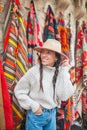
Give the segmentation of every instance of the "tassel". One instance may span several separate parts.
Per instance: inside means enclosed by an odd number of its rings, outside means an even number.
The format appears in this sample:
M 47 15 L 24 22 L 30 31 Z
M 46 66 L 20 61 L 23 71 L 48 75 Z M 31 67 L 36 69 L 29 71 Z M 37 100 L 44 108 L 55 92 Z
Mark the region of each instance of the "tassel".
M 68 102 L 67 109 L 66 120 L 69 121 L 71 120 L 71 112 L 70 108 L 71 104 L 70 102 L 70 98 L 69 97 Z

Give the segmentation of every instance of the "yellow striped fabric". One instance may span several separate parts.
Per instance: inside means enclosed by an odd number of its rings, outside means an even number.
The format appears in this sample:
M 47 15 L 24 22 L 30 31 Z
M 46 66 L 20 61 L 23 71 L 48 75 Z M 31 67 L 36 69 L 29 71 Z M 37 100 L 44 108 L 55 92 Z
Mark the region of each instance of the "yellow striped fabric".
M 12 103 L 13 117 L 15 126 L 15 130 L 21 130 L 21 125 L 23 124 L 21 124 L 24 118 L 24 113 L 25 113 L 23 109 L 20 106 L 17 101 L 15 97 L 13 96 L 12 95 L 14 91 L 15 86 L 22 76 L 25 74 L 28 69 L 28 54 L 27 47 L 26 32 L 25 27 L 23 21 L 22 14 L 20 8 L 21 7 L 18 7 L 18 11 L 15 13 L 13 13 L 11 20 L 11 25 L 8 43 L 6 51 L 4 55 L 5 59 L 4 57 L 4 73 L 6 77 L 6 80 L 8 84 L 9 93 L 11 94 L 12 99 Z M 12 9 L 14 8 L 14 4 L 13 3 L 13 7 Z M 15 5 L 17 6 L 16 3 Z

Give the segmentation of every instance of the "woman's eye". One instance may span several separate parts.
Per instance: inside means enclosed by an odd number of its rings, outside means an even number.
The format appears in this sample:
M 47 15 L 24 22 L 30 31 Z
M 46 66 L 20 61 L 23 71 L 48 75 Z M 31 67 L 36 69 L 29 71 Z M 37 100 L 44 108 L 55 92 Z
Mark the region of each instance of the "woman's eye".
M 48 54 L 50 54 L 49 50 L 47 53 Z

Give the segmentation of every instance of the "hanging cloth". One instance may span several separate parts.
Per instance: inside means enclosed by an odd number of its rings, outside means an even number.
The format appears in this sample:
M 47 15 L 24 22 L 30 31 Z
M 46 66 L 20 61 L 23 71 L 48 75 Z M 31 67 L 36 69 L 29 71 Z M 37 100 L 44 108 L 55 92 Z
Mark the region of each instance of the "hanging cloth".
M 4 36 L 3 34 L 4 38 L 4 53 L 5 51 L 8 43 L 9 33 L 10 29 L 11 15 L 12 6 L 12 2 L 10 0 L 9 5 L 9 7 L 5 21 L 4 28 Z
M 83 83 L 84 89 L 82 93 L 82 114 L 83 120 L 82 118 L 83 122 L 83 125 L 86 129 L 87 127 L 87 28 L 85 22 L 83 22 L 82 29 L 83 27 L 84 38 L 83 42 L 83 46 L 82 50 L 83 48 L 82 59 L 83 63 L 82 61 L 83 67 L 83 77 L 82 80 L 83 78 Z
M 75 109 L 76 120 L 78 116 L 81 116 L 80 112 L 81 113 L 78 109 L 78 106 L 81 101 L 82 103 L 81 98 L 82 93 L 83 89 L 82 82 L 83 68 L 82 70 L 83 66 L 82 63 L 83 65 L 82 61 L 83 63 L 82 58 L 83 48 L 82 50 L 84 36 L 83 31 L 79 26 L 77 30 L 77 34 L 76 38 L 77 40 L 76 41 L 75 56 L 75 79 L 77 88 L 75 94 L 75 107 L 76 111 Z M 80 105 L 81 110 L 82 108 L 81 107 L 83 106 Z
M 60 11 L 59 16 L 57 22 L 57 27 L 60 38 L 60 41 L 63 53 L 68 57 L 61 60 L 63 61 L 61 62 L 62 64 L 66 63 L 66 60 L 68 65 L 69 65 L 69 47 L 68 40 L 67 35 L 68 37 L 67 28 L 65 26 L 64 16 Z M 70 98 L 67 102 L 66 108 L 65 106 L 63 110 L 64 112 L 64 118 L 63 127 L 62 125 L 60 129 L 65 130 L 69 130 L 71 118 L 71 100 Z M 62 108 L 62 103 L 61 105 L 61 110 Z M 62 123 L 62 122 L 63 121 L 59 122 Z
M 78 36 L 77 34 L 78 38 L 76 48 L 76 83 L 78 88 L 80 85 L 80 91 L 82 86 L 82 88 L 83 88 L 81 93 L 81 97 L 79 98 L 81 98 L 82 108 L 81 114 L 83 122 L 83 126 L 87 128 L 87 107 L 86 109 L 87 103 L 87 73 L 86 75 L 87 69 L 86 70 L 87 66 L 87 44 L 86 42 L 84 33 L 82 29 L 80 28 L 78 32 Z M 79 93 L 81 92 L 79 91 L 78 91 Z
M 25 74 L 28 69 L 28 54 L 27 47 L 26 32 L 25 27 L 23 21 L 21 9 L 21 7 L 19 7 L 14 1 L 13 4 L 11 19 L 11 22 L 9 34 L 8 42 L 5 53 L 4 54 L 3 64 L 4 72 L 6 79 L 8 87 L 8 91 L 9 91 L 12 102 L 13 118 L 14 120 L 15 130 L 21 129 L 22 122 L 24 118 L 25 111 L 21 108 L 16 99 L 14 96 L 14 89 L 17 83 L 21 77 Z
M 68 31 L 66 27 L 65 28 L 65 23 L 63 14 L 60 12 L 58 20 L 58 25 L 57 29 L 58 27 L 58 32 L 60 36 L 60 42 L 62 46 L 62 50 L 64 54 L 68 57 L 69 57 L 69 49 L 68 36 Z
M 59 36 L 58 33 L 56 20 L 54 14 L 50 5 L 48 5 L 47 12 L 46 11 L 45 25 L 43 33 L 43 42 L 44 42 L 48 39 L 54 39 L 59 40 Z
M 19 0 L 9 0 L 9 7 L 5 21 L 4 28 L 4 50 L 5 52 L 8 42 L 9 35 L 10 27 L 10 23 L 11 25 L 10 21 L 11 23 L 11 17 L 12 11 L 11 13 L 12 9 L 12 3 L 14 2 L 18 5 L 20 6 L 20 4 Z
M 77 39 L 76 50 L 75 54 L 76 52 L 76 56 L 75 60 L 76 58 L 75 63 L 75 71 L 76 75 L 75 73 L 76 78 L 76 82 L 77 86 L 81 84 L 82 82 L 82 47 L 84 35 L 82 29 L 80 29 L 78 30 Z
M 1 96 L 0 101 L 0 105 L 1 103 L 0 108 L 0 129 L 2 130 L 6 130 L 4 129 L 9 130 L 13 130 L 14 129 L 14 125 L 12 116 L 12 112 L 11 101 L 10 96 L 8 90 L 7 83 L 6 82 L 6 78 L 5 78 L 2 66 L 2 62 L 0 60 L 0 98 Z
M 34 54 L 34 50 L 33 52 L 34 47 L 38 46 L 42 46 L 42 36 L 40 31 L 40 27 L 37 16 L 35 9 L 34 3 L 33 0 L 31 0 L 30 5 L 30 10 L 28 14 L 27 23 L 27 33 L 28 47 L 28 56 L 29 68 L 33 66 L 35 63 L 35 61 L 34 61 L 36 57 L 34 57 L 35 55 Z
M 0 63 L 0 129 L 5 129 L 6 128 L 5 123 L 5 118 L 3 105 L 3 101 L 2 92 L 1 79 L 1 60 Z

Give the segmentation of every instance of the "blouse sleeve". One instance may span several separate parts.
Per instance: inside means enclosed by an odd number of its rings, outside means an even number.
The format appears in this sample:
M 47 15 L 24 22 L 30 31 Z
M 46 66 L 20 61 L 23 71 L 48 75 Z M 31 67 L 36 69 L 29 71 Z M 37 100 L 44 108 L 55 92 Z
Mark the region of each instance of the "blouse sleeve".
M 76 87 L 76 86 L 71 83 L 69 69 L 71 68 L 68 66 L 62 66 L 59 71 L 59 73 L 56 87 L 56 94 L 58 99 L 64 101 L 65 101 L 73 95 L 75 91 Z
M 32 75 L 32 73 L 27 72 L 19 81 L 16 86 L 14 90 L 14 93 L 21 107 L 26 110 L 32 109 L 33 113 L 34 112 L 39 108 L 39 104 L 35 101 L 33 100 L 29 97 L 29 93 L 31 88 L 31 82 L 34 82 L 31 80 L 35 77 Z

